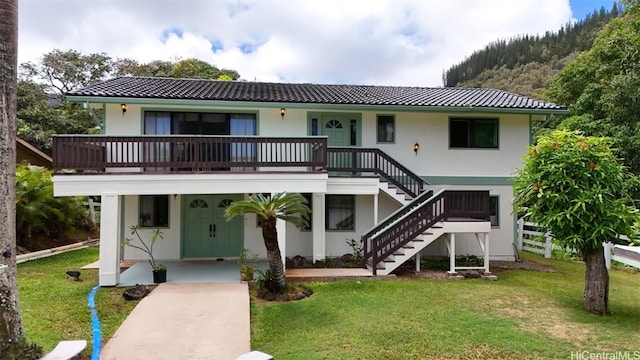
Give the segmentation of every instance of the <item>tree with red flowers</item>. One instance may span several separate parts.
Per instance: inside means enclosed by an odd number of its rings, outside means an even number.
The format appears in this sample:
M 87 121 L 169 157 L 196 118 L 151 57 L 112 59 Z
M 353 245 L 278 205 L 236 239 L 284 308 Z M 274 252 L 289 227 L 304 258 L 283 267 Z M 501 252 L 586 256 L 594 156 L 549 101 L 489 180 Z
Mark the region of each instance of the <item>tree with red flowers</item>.
M 530 148 L 525 158 L 524 168 L 518 171 L 515 186 L 516 197 L 514 204 L 517 212 L 529 221 L 538 223 L 552 232 L 557 244 L 578 250 L 586 265 L 584 300 L 584 306 L 588 311 L 603 315 L 609 313 L 609 277 L 605 262 L 603 242 L 620 242 L 617 235 L 622 234 L 633 237 L 635 226 L 640 218 L 637 211 L 633 206 L 629 190 L 635 178 L 629 174 L 614 154 L 608 138 L 585 136 L 576 131 L 558 130 L 538 139 L 538 143 Z

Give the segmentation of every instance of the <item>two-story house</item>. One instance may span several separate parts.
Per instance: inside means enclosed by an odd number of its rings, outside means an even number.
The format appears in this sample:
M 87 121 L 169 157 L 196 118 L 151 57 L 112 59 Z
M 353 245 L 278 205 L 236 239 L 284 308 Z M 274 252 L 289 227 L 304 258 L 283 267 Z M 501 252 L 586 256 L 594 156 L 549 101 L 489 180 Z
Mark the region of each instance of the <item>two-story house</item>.
M 120 77 L 66 94 L 69 100 L 103 110 L 102 135 L 58 135 L 54 139 L 55 196 L 101 195 L 100 285 L 109 286 L 119 284 L 119 259 L 144 259 L 143 254 L 120 246 L 131 225 L 162 229 L 165 239 L 155 245 L 157 259 L 212 259 L 237 257 L 244 247 L 265 256 L 259 224 L 253 214 L 226 222 L 223 212 L 228 204 L 256 193 L 297 192 L 305 194 L 312 210 L 309 228 L 301 230 L 284 223 L 278 223 L 279 240 L 283 256 L 301 255 L 314 260 L 350 253 L 346 239 L 365 239 L 365 256 L 373 272 L 386 275 L 409 258 L 418 255 L 476 254 L 491 259 L 514 260 L 515 221 L 511 203 L 513 192 L 510 179 L 529 145 L 532 125 L 567 111 L 564 107 L 502 91 L 487 89 L 299 84 L 133 77 Z

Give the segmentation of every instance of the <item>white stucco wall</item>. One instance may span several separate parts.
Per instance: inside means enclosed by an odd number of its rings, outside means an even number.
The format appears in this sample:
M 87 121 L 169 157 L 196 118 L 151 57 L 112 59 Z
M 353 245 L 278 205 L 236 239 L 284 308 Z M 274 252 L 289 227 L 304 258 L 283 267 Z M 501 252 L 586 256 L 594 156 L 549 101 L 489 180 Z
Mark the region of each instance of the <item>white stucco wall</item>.
M 480 114 L 466 113 L 460 114 L 413 112 L 362 111 L 361 146 L 379 148 L 421 176 L 458 177 L 473 184 L 475 177 L 509 178 L 516 168 L 521 166 L 521 159 L 529 142 L 529 116 L 512 114 Z M 106 104 L 105 132 L 109 135 L 134 135 L 142 133 L 142 110 L 159 111 L 163 110 L 229 112 L 248 110 L 256 113 L 258 134 L 264 136 L 304 136 L 308 134 L 307 113 L 328 112 L 317 108 L 287 108 L 284 119 L 280 115 L 280 106 L 243 109 L 226 106 L 207 106 L 149 105 L 128 104 L 128 111 L 123 115 L 119 104 Z M 474 117 L 499 118 L 499 149 L 449 149 L 449 117 Z M 510 203 L 512 191 L 510 186 L 487 185 L 459 186 L 440 185 L 432 187 L 436 191 L 441 188 L 454 189 L 491 190 L 491 194 L 500 195 L 500 226 L 492 229 L 491 240 L 492 258 L 513 258 L 513 237 L 514 231 Z M 356 195 L 356 230 L 348 232 L 326 231 L 326 256 L 337 256 L 351 252 L 345 241 L 352 238 L 357 239 L 373 225 L 373 196 L 353 191 Z M 170 196 L 170 227 L 163 230 L 165 238 L 156 245 L 156 258 L 161 259 L 180 259 L 180 194 L 176 198 Z M 286 256 L 302 255 L 310 257 L 312 253 L 312 232 L 300 232 L 290 224 L 287 228 Z M 256 225 L 255 215 L 246 215 L 244 221 L 244 246 L 264 257 L 265 252 L 260 229 Z M 376 142 L 377 114 L 395 114 L 395 142 L 391 144 L 380 144 Z M 137 222 L 138 212 L 138 196 L 125 196 L 124 201 L 124 234 L 130 237 L 128 228 Z M 378 197 L 378 212 L 380 221 L 398 208 L 397 203 L 382 192 Z M 481 254 L 476 241 L 465 241 L 466 235 L 458 237 L 458 254 Z M 430 254 L 446 255 L 446 247 L 441 240 L 424 252 Z M 129 248 L 124 253 L 125 258 L 131 259 L 144 258 L 139 252 Z M 416 155 L 412 147 L 415 142 L 420 143 L 420 149 Z M 195 189 L 187 187 L 179 189 L 178 193 L 187 193 Z M 349 186 L 335 185 L 343 194 Z M 167 179 L 167 185 L 175 192 L 176 186 Z M 326 191 L 330 194 L 332 185 L 328 185 Z M 237 191 L 253 191 L 250 189 L 233 189 Z M 263 191 L 276 191 L 270 188 Z
M 169 195 L 169 228 L 161 228 L 163 239 L 159 239 L 154 246 L 154 255 L 156 260 L 179 259 L 180 257 L 181 211 L 181 201 L 180 196 L 175 196 Z M 138 224 L 139 208 L 139 196 L 124 196 L 124 205 L 123 224 L 124 238 L 135 238 L 135 235 L 131 235 L 130 227 Z M 147 255 L 142 251 L 129 247 L 125 247 L 123 257 L 127 260 L 147 260 Z M 141 236 L 148 244 L 151 237 L 151 229 L 146 229 L 142 228 L 139 232 Z
M 127 104 L 127 112 L 123 114 L 119 104 L 106 104 L 105 108 L 106 114 L 104 126 L 105 135 L 137 135 L 142 133 L 142 118 L 141 105 L 135 104 Z
M 361 146 L 379 148 L 421 176 L 445 176 L 470 177 L 474 176 L 493 177 L 509 177 L 520 164 L 529 142 L 529 115 L 521 114 L 458 113 L 396 112 L 382 111 L 362 111 Z M 449 121 L 450 117 L 468 117 L 497 118 L 499 122 L 499 149 L 449 149 Z M 208 106 L 193 106 L 183 107 L 176 105 L 161 106 L 129 104 L 127 112 L 123 115 L 119 104 L 106 104 L 106 113 L 105 130 L 107 135 L 133 135 L 142 133 L 142 111 L 164 110 L 233 112 L 242 110 L 232 107 Z M 307 113 L 331 112 L 312 108 L 305 109 L 295 108 L 287 108 L 285 117 L 281 119 L 279 107 L 260 107 L 247 110 L 257 113 L 257 124 L 258 134 L 262 136 L 306 136 L 308 132 Z M 390 144 L 386 143 L 377 143 L 377 114 L 395 114 L 395 142 Z M 420 149 L 416 155 L 412 147 L 417 141 L 420 145 Z M 541 120 L 539 115 L 532 118 Z
M 376 130 L 377 114 L 389 114 L 389 112 L 368 112 L 363 112 L 362 120 L 363 126 L 362 131 L 363 147 L 375 147 L 379 148 L 418 174 L 424 176 L 488 176 L 492 177 L 509 176 L 513 173 L 513 169 L 521 164 L 521 157 L 525 154 L 529 139 L 529 116 L 514 114 L 466 114 L 403 112 L 396 112 L 395 117 L 395 143 L 377 143 Z M 449 117 L 458 117 L 469 118 L 474 117 L 499 119 L 499 149 L 449 149 Z M 417 142 L 421 146 L 417 154 L 413 150 L 413 145 Z

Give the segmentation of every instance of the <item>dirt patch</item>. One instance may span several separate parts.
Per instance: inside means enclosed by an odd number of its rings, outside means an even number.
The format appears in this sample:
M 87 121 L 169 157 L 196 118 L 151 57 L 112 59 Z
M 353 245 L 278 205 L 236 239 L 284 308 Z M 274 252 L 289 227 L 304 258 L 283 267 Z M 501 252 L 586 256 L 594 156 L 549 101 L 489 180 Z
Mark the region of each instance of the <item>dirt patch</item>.
M 99 231 L 91 232 L 79 230 L 58 238 L 50 238 L 50 237 L 41 235 L 32 237 L 31 239 L 25 240 L 23 246 L 17 246 L 17 253 L 21 254 L 63 246 L 98 238 L 99 236 Z
M 497 313 L 499 315 L 508 318 L 518 320 L 520 323 L 519 327 L 523 330 L 538 334 L 543 333 L 555 339 L 569 342 L 577 347 L 584 346 L 589 340 L 591 336 L 588 328 L 581 324 L 569 321 L 562 309 L 562 307 L 552 302 L 542 302 L 538 300 L 533 303 L 528 297 L 515 295 L 507 299 L 496 299 L 492 301 L 484 303 L 482 306 L 485 310 Z
M 522 259 L 519 261 L 491 261 L 490 264 L 491 271 L 516 270 L 538 271 L 545 272 L 556 272 L 553 268 L 528 260 Z
M 303 284 L 295 283 L 289 283 L 283 292 L 273 292 L 266 289 L 260 289 L 254 284 L 250 284 L 251 289 L 250 293 L 256 302 L 282 302 L 297 301 L 309 297 L 313 294 L 313 290 Z
M 411 261 L 408 261 L 396 269 L 393 273 L 400 278 L 413 278 L 436 279 L 449 279 L 448 266 L 443 266 L 439 263 L 434 263 L 438 269 L 434 269 L 424 268 L 418 272 L 415 271 L 415 262 Z M 539 271 L 544 272 L 556 272 L 553 268 L 528 260 L 522 260 L 517 262 L 511 261 L 490 261 L 490 269 L 492 273 L 498 274 L 504 271 L 511 270 Z M 478 278 L 481 271 L 473 270 L 471 271 L 460 271 L 458 272 L 467 278 Z
M 410 272 L 404 272 L 400 274 L 397 274 L 398 277 L 403 278 L 410 278 L 431 279 L 448 279 L 449 275 L 446 271 L 438 270 L 425 270 L 418 272 L 414 271 Z

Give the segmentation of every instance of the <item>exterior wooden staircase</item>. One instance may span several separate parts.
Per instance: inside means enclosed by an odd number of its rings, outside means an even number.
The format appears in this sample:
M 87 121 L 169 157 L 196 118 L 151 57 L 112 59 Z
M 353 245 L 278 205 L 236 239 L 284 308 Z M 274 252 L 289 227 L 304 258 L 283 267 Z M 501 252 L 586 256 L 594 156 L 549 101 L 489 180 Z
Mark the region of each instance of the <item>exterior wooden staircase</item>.
M 366 265 L 375 275 L 387 275 L 447 232 L 447 223 L 463 221 L 489 221 L 489 191 L 454 191 L 442 190 L 435 194 L 429 191 L 419 195 L 382 221 L 362 236 L 364 247 L 364 257 Z
M 447 232 L 447 222 L 468 222 L 489 221 L 489 191 L 456 191 L 442 190 L 436 194 L 425 189 L 429 185 L 420 177 L 379 149 L 343 147 L 328 147 L 327 152 L 327 171 L 357 175 L 371 174 L 380 177 L 380 190 L 396 200 L 402 206 L 363 235 L 364 255 L 366 265 L 374 274 L 387 275 Z

